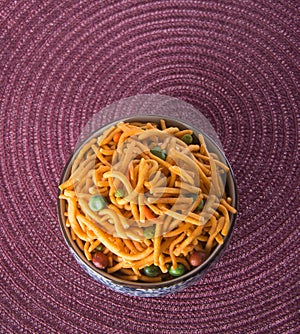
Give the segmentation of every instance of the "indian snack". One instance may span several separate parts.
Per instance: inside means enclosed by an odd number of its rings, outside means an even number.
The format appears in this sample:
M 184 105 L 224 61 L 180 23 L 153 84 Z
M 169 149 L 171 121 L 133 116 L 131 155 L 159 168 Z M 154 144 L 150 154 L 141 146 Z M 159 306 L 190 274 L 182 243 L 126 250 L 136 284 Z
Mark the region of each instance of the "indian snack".
M 204 136 L 200 134 L 196 136 L 191 129 L 180 129 L 176 127 L 168 127 L 162 118 L 159 123 L 121 122 L 112 126 L 101 135 L 91 139 L 81 148 L 73 163 L 69 178 L 59 185 L 60 199 L 65 201 L 65 224 L 70 230 L 71 237 L 82 251 L 88 261 L 92 262 L 95 267 L 124 280 L 144 282 L 163 282 L 181 276 L 203 263 L 218 245 L 222 244 L 229 231 L 231 215 L 236 213 L 236 209 L 232 206 L 232 200 L 226 192 L 226 177 L 230 167 L 216 153 L 209 150 Z

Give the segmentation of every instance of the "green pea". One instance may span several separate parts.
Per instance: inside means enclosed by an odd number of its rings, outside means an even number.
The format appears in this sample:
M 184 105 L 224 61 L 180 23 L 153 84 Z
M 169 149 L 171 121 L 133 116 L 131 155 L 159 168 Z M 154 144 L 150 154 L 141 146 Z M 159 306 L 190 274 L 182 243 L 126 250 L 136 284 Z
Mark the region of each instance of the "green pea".
M 155 226 L 152 225 L 152 226 L 145 227 L 143 233 L 144 233 L 144 237 L 147 239 L 152 239 L 154 237 L 155 233 Z
M 103 245 L 102 244 L 98 245 L 95 249 L 97 251 L 101 252 L 103 249 Z
M 204 204 L 204 202 L 202 199 L 198 205 L 195 210 L 198 211 L 199 211 L 203 208 Z
M 193 142 L 193 138 L 190 134 L 186 134 L 181 137 L 182 141 L 184 141 L 184 142 L 189 145 Z
M 123 198 L 125 195 L 125 193 L 123 189 L 117 189 L 114 195 L 115 195 L 116 198 Z
M 156 147 L 153 147 L 150 151 L 152 154 L 165 161 L 167 156 L 167 154 L 166 150 L 163 149 L 163 150 L 158 146 L 154 146 Z
M 148 266 L 144 268 L 143 267 L 143 272 L 146 276 L 150 277 L 154 277 L 158 276 L 161 272 L 159 267 L 153 264 L 153 265 Z
M 205 201 L 201 200 L 197 207 L 196 206 L 195 211 L 199 211 L 203 208 L 204 204 L 204 202 Z M 198 196 L 197 194 L 191 193 L 192 194 L 188 194 L 187 197 L 193 198 L 195 202 L 197 200 Z
M 96 195 L 92 197 L 91 197 L 89 201 L 89 206 L 91 210 L 95 211 L 99 211 L 105 208 L 106 207 L 106 203 L 105 199 L 101 196 L 100 195 Z
M 176 277 L 182 276 L 186 271 L 186 270 L 185 266 L 181 263 L 177 263 L 177 267 L 175 270 L 171 265 L 168 271 L 171 276 Z

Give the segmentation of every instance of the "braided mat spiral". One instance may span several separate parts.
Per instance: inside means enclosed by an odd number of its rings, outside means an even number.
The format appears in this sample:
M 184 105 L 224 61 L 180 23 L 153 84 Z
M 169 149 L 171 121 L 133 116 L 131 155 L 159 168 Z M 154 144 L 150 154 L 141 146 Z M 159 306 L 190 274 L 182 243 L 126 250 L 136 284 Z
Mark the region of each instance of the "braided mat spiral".
M 299 304 L 299 147 L 300 71 L 299 2 L 291 0 L 225 0 L 221 1 L 163 0 L 137 1 L 37 0 L 11 1 L 0 1 L 0 111 L 1 115 L 0 138 L 0 216 L 0 333 L 295 333 L 300 331 L 298 310 Z M 236 176 L 239 193 L 239 215 L 233 235 L 225 253 L 201 281 L 186 290 L 158 298 L 140 298 L 123 295 L 106 288 L 89 277 L 74 260 L 63 240 L 57 217 L 56 205 L 59 181 L 63 168 L 74 148 L 81 130 L 94 114 L 113 102 L 137 94 L 161 94 L 175 97 L 190 103 L 209 119 L 219 136 Z M 121 113 L 117 115 L 103 115 L 103 125 L 112 117 L 126 116 Z

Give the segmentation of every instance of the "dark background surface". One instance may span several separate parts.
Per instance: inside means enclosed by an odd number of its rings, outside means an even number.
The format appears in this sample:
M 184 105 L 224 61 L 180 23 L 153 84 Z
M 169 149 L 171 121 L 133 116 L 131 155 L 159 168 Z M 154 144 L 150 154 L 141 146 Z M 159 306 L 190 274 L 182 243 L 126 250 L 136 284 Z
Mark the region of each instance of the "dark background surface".
M 223 1 L 32 1 L 0 1 L 0 110 L 1 116 L 0 145 L 0 212 L 1 216 L 0 233 L 0 333 L 295 333 L 300 329 L 297 309 L 299 305 L 299 241 L 299 161 L 298 140 L 300 64 L 299 41 L 299 3 L 295 1 L 256 0 L 252 1 L 227 0 Z M 240 198 L 238 219 L 232 239 L 225 253 L 211 271 L 197 284 L 181 292 L 161 298 L 145 299 L 120 295 L 93 281 L 76 263 L 64 243 L 56 215 L 57 186 L 64 166 L 75 145 L 81 130 L 89 119 L 107 105 L 121 98 L 141 94 L 159 93 L 179 98 L 192 104 L 209 119 L 219 136 L 236 175 Z M 112 118 L 126 115 L 103 115 L 103 124 Z

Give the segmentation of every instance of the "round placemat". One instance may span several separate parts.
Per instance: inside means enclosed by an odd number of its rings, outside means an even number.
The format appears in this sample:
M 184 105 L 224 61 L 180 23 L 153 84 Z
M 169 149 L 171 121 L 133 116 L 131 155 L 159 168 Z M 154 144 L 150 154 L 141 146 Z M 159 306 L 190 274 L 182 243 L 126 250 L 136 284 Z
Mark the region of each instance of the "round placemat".
M 24 0 L 20 1 L 3 1 L 0 5 L 0 103 L 1 121 L 0 178 L 1 182 L 0 203 L 1 222 L 0 227 L 0 333 L 295 333 L 300 331 L 297 311 L 299 304 L 299 246 L 297 241 L 299 229 L 299 162 L 298 139 L 300 66 L 299 39 L 299 9 L 296 1 L 243 0 L 205 1 L 85 1 Z M 126 296 L 112 291 L 93 280 L 77 264 L 64 243 L 57 218 L 56 207 L 59 179 L 81 131 L 92 116 L 111 103 L 136 94 L 161 94 L 179 98 L 191 104 L 208 118 L 217 132 L 236 176 L 239 193 L 239 213 L 232 239 L 223 256 L 201 281 L 186 290 L 159 298 L 142 298 Z M 102 114 L 103 125 L 113 117 L 126 117 L 121 111 L 115 115 Z

